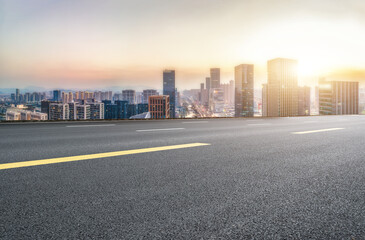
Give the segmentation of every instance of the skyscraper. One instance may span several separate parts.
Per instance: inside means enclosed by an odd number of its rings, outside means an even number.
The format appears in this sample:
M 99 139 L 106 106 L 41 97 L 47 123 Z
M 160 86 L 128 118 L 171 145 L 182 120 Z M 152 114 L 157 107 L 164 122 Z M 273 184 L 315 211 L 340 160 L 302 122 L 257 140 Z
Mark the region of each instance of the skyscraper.
M 297 60 L 281 58 L 276 58 L 278 59 L 269 60 L 267 64 L 268 70 L 267 96 L 267 116 L 271 117 L 298 116 L 298 88 L 297 65 Z M 266 106 L 263 106 L 264 109 Z
M 69 96 L 66 92 L 62 92 L 62 102 L 64 103 L 68 103 L 69 101 L 68 96 Z
M 206 88 L 209 92 L 211 85 L 211 81 L 210 77 L 206 77 Z
M 174 118 L 175 116 L 175 91 L 176 93 L 175 84 L 175 70 L 164 70 L 163 73 L 163 95 L 168 95 L 169 97 L 169 105 L 170 109 L 169 114 L 170 114 L 170 118 Z
M 50 116 L 49 111 L 51 102 L 47 100 L 43 100 L 42 102 L 41 100 L 41 113 L 46 113 L 48 117 L 48 120 L 50 120 L 49 117 Z
M 54 90 L 53 93 L 53 101 L 56 101 L 57 102 L 61 101 L 61 91 L 59 90 Z
M 16 89 L 16 96 L 15 94 L 16 99 L 15 99 L 18 104 L 20 101 L 20 90 L 18 89 Z
M 143 90 L 143 101 L 142 103 L 148 104 L 148 100 L 149 96 L 153 96 L 158 95 L 158 94 L 157 90 L 153 89 L 145 89 L 147 90 Z
M 242 64 L 235 67 L 235 117 L 253 117 L 254 115 L 254 64 Z
M 319 84 L 319 115 L 334 115 L 355 114 L 359 114 L 359 82 L 354 82 L 334 81 L 328 82 L 322 80 Z
M 211 68 L 210 71 L 210 88 L 220 88 L 220 68 Z
M 268 104 L 267 101 L 267 94 L 268 96 L 267 89 L 267 84 L 263 84 L 262 87 L 262 115 L 263 117 L 267 117 L 268 116 L 267 109 Z
M 129 90 L 123 90 L 122 93 L 122 100 L 127 101 L 128 101 L 129 104 L 135 104 L 136 98 L 136 94 L 135 90 L 127 89 Z
M 68 98 L 69 102 L 73 102 L 73 93 L 71 92 L 68 93 Z

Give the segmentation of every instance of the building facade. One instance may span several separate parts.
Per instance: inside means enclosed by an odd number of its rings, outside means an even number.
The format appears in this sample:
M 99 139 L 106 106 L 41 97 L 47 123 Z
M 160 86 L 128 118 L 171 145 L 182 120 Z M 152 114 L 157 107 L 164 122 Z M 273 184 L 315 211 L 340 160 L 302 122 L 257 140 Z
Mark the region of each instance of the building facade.
M 336 115 L 355 114 L 359 114 L 359 82 L 332 81 L 328 82 L 322 79 L 319 83 L 319 115 Z
M 297 64 L 297 60 L 281 58 L 276 58 L 278 59 L 269 60 L 267 64 L 268 72 L 268 79 L 266 95 L 267 101 L 262 103 L 268 105 L 262 107 L 267 109 L 267 116 L 271 117 L 275 117 L 298 116 L 298 87 Z
M 169 105 L 170 103 L 169 95 L 163 95 L 159 96 L 150 96 L 149 98 L 149 102 L 148 106 L 151 117 L 152 118 L 159 119 L 170 118 L 171 114 L 170 113 L 170 109 L 171 109 Z
M 164 70 L 163 73 L 163 95 L 168 95 L 169 97 L 169 105 L 170 111 L 169 109 L 170 118 L 175 118 L 175 104 L 176 98 L 175 77 L 175 70 Z
M 254 115 L 254 64 L 242 64 L 235 67 L 235 117 L 253 117 Z
M 53 101 L 58 101 L 56 102 L 61 101 L 61 91 L 59 90 L 54 90 L 53 93 Z
M 147 90 L 143 90 L 142 96 L 143 98 L 142 103 L 147 104 L 148 104 L 148 98 L 151 96 L 155 96 L 160 94 L 156 91 L 158 90 L 152 89 L 145 89 Z
M 69 118 L 69 106 L 68 104 L 56 103 L 50 103 L 49 108 L 49 120 L 68 120 Z
M 89 104 L 90 108 L 90 119 L 104 119 L 104 103 L 91 103 Z
M 76 119 L 79 120 L 85 120 L 90 119 L 90 105 L 86 105 L 87 104 L 83 105 L 76 105 Z
M 210 84 L 209 88 L 220 88 L 220 68 L 211 68 L 210 71 Z
M 122 93 L 122 100 L 124 101 L 128 101 L 129 104 L 135 104 L 136 100 L 136 94 L 135 90 L 127 89 L 129 90 L 123 90 Z

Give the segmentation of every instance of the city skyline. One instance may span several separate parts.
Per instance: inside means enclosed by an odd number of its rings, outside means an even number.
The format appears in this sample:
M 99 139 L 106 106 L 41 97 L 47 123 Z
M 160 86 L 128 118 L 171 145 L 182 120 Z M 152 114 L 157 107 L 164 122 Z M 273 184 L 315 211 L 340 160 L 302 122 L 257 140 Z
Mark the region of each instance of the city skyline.
M 276 1 L 269 3 L 262 1 L 187 1 L 180 2 L 160 1 L 152 3 L 148 1 L 110 1 L 106 2 L 90 1 L 70 1 L 54 2 L 32 1 L 0 1 L 3 16 L 0 21 L 2 40 L 0 44 L 0 88 L 20 88 L 28 86 L 43 86 L 47 88 L 108 88 L 116 86 L 123 88 L 153 88 L 160 89 L 161 71 L 166 68 L 176 69 L 176 87 L 180 89 L 199 88 L 200 82 L 210 75 L 209 68 L 221 68 L 221 83 L 227 83 L 234 78 L 234 66 L 241 64 L 255 64 L 255 89 L 267 81 L 266 61 L 278 57 L 298 59 L 298 80 L 300 85 L 314 85 L 320 76 L 327 76 L 336 80 L 365 81 L 365 50 L 362 46 L 365 36 L 361 30 L 364 26 L 365 19 L 361 12 L 365 6 L 362 1 L 309 1 L 305 2 L 293 1 Z M 243 8 L 249 14 L 240 14 Z

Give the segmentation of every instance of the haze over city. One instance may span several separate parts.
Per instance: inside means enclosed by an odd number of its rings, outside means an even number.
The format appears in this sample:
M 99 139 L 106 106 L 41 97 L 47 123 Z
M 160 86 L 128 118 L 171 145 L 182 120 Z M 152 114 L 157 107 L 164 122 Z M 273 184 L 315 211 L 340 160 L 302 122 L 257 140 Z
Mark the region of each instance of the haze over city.
M 0 88 L 22 88 L 28 86 L 38 86 L 48 88 L 89 88 L 132 87 L 136 90 L 146 88 L 161 88 L 162 69 L 171 68 L 176 69 L 176 86 L 181 89 L 198 88 L 200 83 L 209 75 L 209 68 L 216 67 L 221 68 L 221 83 L 234 79 L 234 66 L 243 63 L 255 64 L 255 87 L 259 87 L 267 81 L 267 60 L 278 57 L 298 59 L 299 84 L 316 85 L 319 76 L 324 76 L 338 80 L 352 80 L 361 81 L 365 75 L 365 31 L 365 2 L 360 0 L 342 1 L 235 1 L 207 0 L 161 1 L 40 1 L 0 0 Z

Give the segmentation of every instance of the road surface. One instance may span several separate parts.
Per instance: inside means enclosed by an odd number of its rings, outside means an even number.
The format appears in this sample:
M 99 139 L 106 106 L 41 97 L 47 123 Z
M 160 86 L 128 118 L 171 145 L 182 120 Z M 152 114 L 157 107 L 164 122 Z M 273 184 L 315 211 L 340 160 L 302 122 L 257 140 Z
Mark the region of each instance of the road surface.
M 226 119 L 82 122 L 0 124 L 0 213 L 0 239 L 77 239 L 94 238 L 117 239 L 287 239 L 363 239 L 365 235 L 365 116 L 326 116 L 318 117 Z

